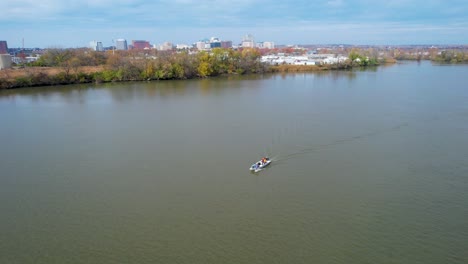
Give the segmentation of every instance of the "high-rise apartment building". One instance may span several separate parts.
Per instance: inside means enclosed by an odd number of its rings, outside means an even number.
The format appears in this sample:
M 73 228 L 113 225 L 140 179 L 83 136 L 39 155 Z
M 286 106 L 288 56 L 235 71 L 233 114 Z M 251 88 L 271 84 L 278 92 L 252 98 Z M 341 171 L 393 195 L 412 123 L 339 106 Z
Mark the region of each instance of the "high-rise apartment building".
M 7 41 L 0 41 L 0 54 L 8 54 L 8 50 Z
M 221 41 L 221 47 L 224 48 L 232 48 L 232 41 Z
M 115 43 L 116 49 L 119 50 L 126 50 L 128 49 L 127 42 L 125 39 L 117 39 Z
M 242 46 L 244 48 L 254 48 L 255 46 L 254 38 L 253 36 L 249 34 L 250 35 L 246 35 L 243 39 L 241 47 Z
M 204 50 L 205 48 L 205 42 L 203 41 L 197 41 L 195 45 L 198 50 Z

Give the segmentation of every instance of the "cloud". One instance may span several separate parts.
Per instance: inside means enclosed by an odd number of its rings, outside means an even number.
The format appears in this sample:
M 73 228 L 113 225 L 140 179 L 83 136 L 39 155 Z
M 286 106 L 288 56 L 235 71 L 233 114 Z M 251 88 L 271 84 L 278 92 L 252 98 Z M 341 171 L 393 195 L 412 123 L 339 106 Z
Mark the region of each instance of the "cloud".
M 291 1 L 243 0 L 159 0 L 155 1 L 137 0 L 17 0 L 13 1 L 0 1 L 0 10 L 4 11 L 0 19 L 0 30 L 4 38 L 20 39 L 28 34 L 33 34 L 38 41 L 47 41 L 46 34 L 52 40 L 68 42 L 70 47 L 80 42 L 85 44 L 91 39 L 110 39 L 118 37 L 147 39 L 156 42 L 168 41 L 177 42 L 192 42 L 204 37 L 215 36 L 235 41 L 250 32 L 263 40 L 270 40 L 280 43 L 343 42 L 392 41 L 396 39 L 417 41 L 417 37 L 430 41 L 429 31 L 434 30 L 433 40 L 458 31 L 458 43 L 467 42 L 466 14 L 468 13 L 468 2 L 464 0 L 454 0 L 449 3 L 441 0 L 406 0 L 384 1 L 360 0 L 295 0 Z M 414 36 L 403 36 L 403 32 L 411 32 Z M 451 34 L 448 39 L 457 40 Z M 426 32 L 424 37 L 421 32 Z M 55 34 L 56 38 L 50 37 Z
M 395 0 L 382 2 L 378 1 L 362 0 L 347 1 L 341 0 L 310 1 L 302 0 L 289 1 L 241 0 L 234 1 L 230 0 L 163 0 L 155 1 L 133 0 L 71 0 L 67 1 L 59 0 L 18 0 L 14 1 L 0 1 L 0 10 L 4 11 L 0 21 L 11 23 L 32 21 L 36 23 L 46 22 L 52 20 L 60 20 L 68 24 L 76 23 L 77 26 L 89 20 L 98 19 L 104 22 L 126 21 L 125 23 L 143 24 L 154 23 L 174 26 L 188 24 L 199 26 L 222 25 L 241 25 L 263 23 L 267 20 L 271 23 L 280 24 L 286 21 L 299 21 L 304 19 L 315 20 L 328 20 L 339 19 L 346 22 L 355 21 L 394 21 L 443 20 L 465 19 L 468 11 L 468 2 L 461 0 L 455 0 L 448 5 L 446 1 L 434 0 Z
M 63 2 L 52 0 L 35 1 L 33 0 L 19 0 L 15 1 L 0 1 L 0 10 L 3 10 L 0 20 L 25 19 L 30 19 L 33 17 L 40 17 L 47 16 L 53 14 L 58 13 L 63 10 L 64 6 Z
M 0 20 L 6 21 L 15 20 L 26 20 L 37 21 L 64 18 L 65 14 L 68 19 L 73 18 L 77 14 L 88 13 L 92 14 L 97 11 L 101 13 L 106 13 L 106 11 L 110 11 L 121 10 L 126 7 L 143 2 L 144 1 L 126 0 L 70 0 L 66 1 L 58 0 L 42 0 L 38 1 L 34 0 L 17 0 L 13 1 L 0 1 L 0 10 L 3 11 Z

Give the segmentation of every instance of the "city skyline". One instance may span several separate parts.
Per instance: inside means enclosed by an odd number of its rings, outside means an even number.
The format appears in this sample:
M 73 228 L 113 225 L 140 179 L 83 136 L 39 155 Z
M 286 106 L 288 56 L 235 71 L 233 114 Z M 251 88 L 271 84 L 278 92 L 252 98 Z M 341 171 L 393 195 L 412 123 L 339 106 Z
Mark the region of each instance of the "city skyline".
M 212 1 L 168 0 L 149 2 L 138 0 L 101 0 L 69 1 L 47 0 L 41 1 L 19 0 L 0 2 L 0 9 L 5 11 L 0 20 L 0 39 L 8 41 L 9 47 L 20 47 L 24 38 L 25 46 L 45 48 L 50 47 L 84 47 L 91 40 L 102 41 L 104 46 L 111 46 L 114 40 L 122 38 L 129 40 L 145 39 L 154 44 L 166 42 L 190 44 L 204 38 L 215 36 L 223 40 L 232 40 L 233 44 L 241 42 L 243 35 L 252 34 L 256 41 L 272 41 L 278 44 L 323 44 L 330 43 L 382 45 L 427 44 L 468 44 L 468 2 L 459 0 L 447 2 L 435 0 L 398 0 L 385 2 L 381 1 L 360 0 L 288 1 L 241 0 L 237 1 L 217 0 Z

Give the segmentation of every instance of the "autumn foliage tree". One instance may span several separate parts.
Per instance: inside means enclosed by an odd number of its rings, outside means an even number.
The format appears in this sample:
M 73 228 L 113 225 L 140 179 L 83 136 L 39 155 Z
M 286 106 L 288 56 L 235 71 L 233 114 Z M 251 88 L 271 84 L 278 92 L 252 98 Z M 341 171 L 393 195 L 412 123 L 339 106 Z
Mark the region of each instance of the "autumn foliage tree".
M 202 78 L 227 74 L 240 74 L 265 72 L 266 66 L 260 62 L 261 52 L 257 49 L 244 49 L 236 50 L 230 49 L 216 48 L 210 51 L 203 51 L 195 53 L 188 51 L 143 51 L 139 50 L 125 51 L 100 52 L 87 49 L 49 49 L 31 66 L 50 67 L 55 67 L 61 71 L 54 76 L 47 78 L 43 76 L 32 76 L 18 80 L 17 85 L 13 82 L 7 86 L 28 86 L 50 84 L 60 84 L 90 82 L 103 82 L 140 80 L 160 80 L 179 79 Z M 94 73 L 87 73 L 83 71 L 84 67 L 94 67 Z M 39 84 L 36 77 L 43 79 Z

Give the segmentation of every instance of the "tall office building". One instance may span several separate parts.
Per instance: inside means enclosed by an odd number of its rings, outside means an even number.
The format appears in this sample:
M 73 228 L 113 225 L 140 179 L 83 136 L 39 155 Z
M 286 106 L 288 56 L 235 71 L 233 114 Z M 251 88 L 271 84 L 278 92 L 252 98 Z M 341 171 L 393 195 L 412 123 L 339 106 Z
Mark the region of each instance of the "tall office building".
M 104 48 L 102 42 L 97 42 L 96 45 L 96 51 L 104 51 Z
M 274 42 L 270 42 L 266 41 L 267 42 L 258 42 L 256 43 L 256 47 L 262 49 L 274 49 L 275 47 Z
M 128 49 L 127 42 L 125 39 L 117 39 L 115 43 L 117 51 L 118 50 L 126 50 Z
M 0 41 L 0 54 L 8 54 L 8 50 L 7 41 Z
M 263 48 L 268 49 L 274 49 L 275 47 L 275 46 L 274 42 L 263 42 Z
M 159 50 L 166 51 L 172 50 L 173 48 L 173 44 L 169 42 L 164 42 L 164 43 L 160 45 Z
M 104 48 L 102 42 L 96 41 L 91 41 L 90 44 L 90 48 L 96 51 L 104 51 Z

